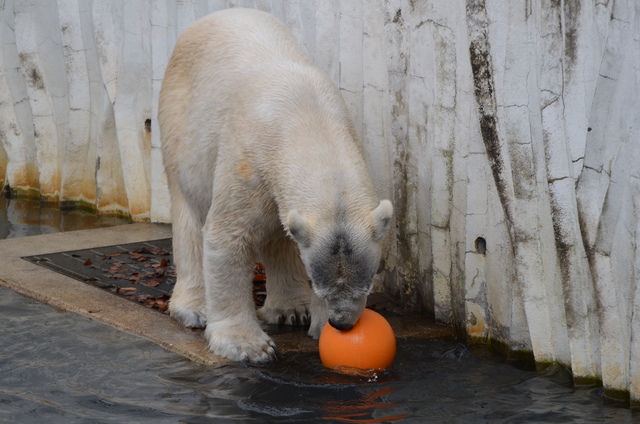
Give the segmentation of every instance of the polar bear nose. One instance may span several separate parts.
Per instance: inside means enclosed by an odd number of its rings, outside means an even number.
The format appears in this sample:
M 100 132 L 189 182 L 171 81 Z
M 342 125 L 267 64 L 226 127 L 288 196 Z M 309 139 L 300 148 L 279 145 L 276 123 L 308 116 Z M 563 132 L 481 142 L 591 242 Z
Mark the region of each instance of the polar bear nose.
M 352 327 L 353 329 L 354 324 L 339 322 L 337 322 L 331 318 L 330 318 L 328 322 L 333 327 L 338 330 L 342 331 L 346 331 L 351 329 Z

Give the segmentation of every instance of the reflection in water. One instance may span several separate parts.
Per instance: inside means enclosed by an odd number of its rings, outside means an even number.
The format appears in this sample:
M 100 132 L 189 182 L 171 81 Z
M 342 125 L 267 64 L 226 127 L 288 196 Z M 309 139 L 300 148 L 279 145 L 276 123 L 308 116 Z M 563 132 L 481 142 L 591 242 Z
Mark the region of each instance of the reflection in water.
M 52 233 L 121 225 L 131 223 L 129 219 L 111 216 L 103 216 L 79 210 L 62 211 L 58 208 L 48 207 L 41 207 L 40 201 L 27 199 L 7 199 L 0 196 L 0 239 L 13 238 Z
M 343 400 L 329 400 L 323 407 L 324 411 L 329 414 L 322 419 L 356 423 L 373 423 L 397 421 L 402 419 L 407 418 L 407 414 L 402 414 L 390 416 L 384 416 L 374 417 L 376 409 L 396 406 L 398 402 L 385 402 L 387 396 L 394 391 L 393 386 L 378 390 L 374 390 L 371 394 L 363 393 L 363 396 L 355 399 Z

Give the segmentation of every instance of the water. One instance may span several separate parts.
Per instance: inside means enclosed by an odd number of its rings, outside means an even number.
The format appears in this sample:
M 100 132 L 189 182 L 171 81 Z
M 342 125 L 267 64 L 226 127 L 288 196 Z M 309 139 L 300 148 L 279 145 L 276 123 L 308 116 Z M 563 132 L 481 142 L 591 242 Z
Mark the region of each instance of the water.
M 391 422 L 414 423 L 603 423 L 631 423 L 640 420 L 640 412 L 604 405 L 600 389 L 574 390 L 568 386 L 568 376 L 560 368 L 546 376 L 507 364 L 499 357 L 481 350 L 471 352 L 456 342 L 399 339 L 397 357 L 391 370 L 369 378 L 343 376 L 323 369 L 316 353 L 290 353 L 269 367 L 256 367 L 239 364 L 205 366 L 193 363 L 152 343 L 75 314 L 65 313 L 0 287 L 0 422 L 15 423 L 149 423 L 236 423 L 240 422 L 275 423 L 331 422 L 364 423 Z M 15 223 L 4 223 L 0 228 L 10 228 L 9 235 L 38 234 L 41 229 L 23 227 L 17 232 Z M 55 226 L 48 226 L 45 231 L 60 230 Z
M 21 237 L 53 233 L 63 231 L 69 231 L 119 225 L 130 223 L 129 219 L 114 217 L 105 217 L 83 211 L 74 210 L 62 211 L 58 208 L 42 208 L 38 200 L 18 199 L 10 199 L 0 196 L 0 239 Z

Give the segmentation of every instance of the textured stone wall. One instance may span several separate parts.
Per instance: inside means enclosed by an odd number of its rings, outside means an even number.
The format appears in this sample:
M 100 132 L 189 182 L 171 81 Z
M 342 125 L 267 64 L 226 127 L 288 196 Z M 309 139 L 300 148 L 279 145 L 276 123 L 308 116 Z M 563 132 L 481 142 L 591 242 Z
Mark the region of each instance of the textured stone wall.
M 249 0 L 241 1 L 5 0 L 3 4 L 0 37 L 0 179 L 16 193 L 38 195 L 51 202 L 93 205 L 104 213 L 127 213 L 137 220 L 169 221 L 168 197 L 162 170 L 156 118 L 157 98 L 167 60 L 178 35 L 196 19 L 212 11 L 231 6 L 256 7 L 273 13 L 290 27 L 319 68 L 325 70 L 340 87 L 365 145 L 366 157 L 381 197 L 392 198 L 396 209 L 395 229 L 377 286 L 414 307 L 423 307 L 476 341 L 493 341 L 512 356 L 531 355 L 541 364 L 558 362 L 572 369 L 576 384 L 603 383 L 607 394 L 640 403 L 640 106 L 640 2 L 632 0 L 418 0 Z

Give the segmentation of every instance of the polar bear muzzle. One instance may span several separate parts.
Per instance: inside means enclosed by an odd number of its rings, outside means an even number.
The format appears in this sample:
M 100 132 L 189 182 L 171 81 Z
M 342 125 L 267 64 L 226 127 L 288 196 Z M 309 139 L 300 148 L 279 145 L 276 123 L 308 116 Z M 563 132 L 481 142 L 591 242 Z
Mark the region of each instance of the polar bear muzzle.
M 367 296 L 366 295 L 359 298 L 351 299 L 326 299 L 329 315 L 328 321 L 331 326 L 342 331 L 350 330 L 355 324 L 362 313 L 366 305 Z
M 374 276 L 379 267 L 381 252 L 380 240 L 388 230 L 393 212 L 392 203 L 387 200 L 383 200 L 363 218 L 358 218 L 354 211 L 339 210 L 331 220 L 326 220 L 323 226 L 317 217 L 313 217 L 313 222 L 295 210 L 289 212 L 284 223 L 290 235 L 298 244 L 302 260 L 312 283 L 312 287 L 317 296 L 324 301 L 330 324 L 339 330 L 346 330 L 353 326 L 361 314 L 366 304 L 367 297 L 371 290 Z

